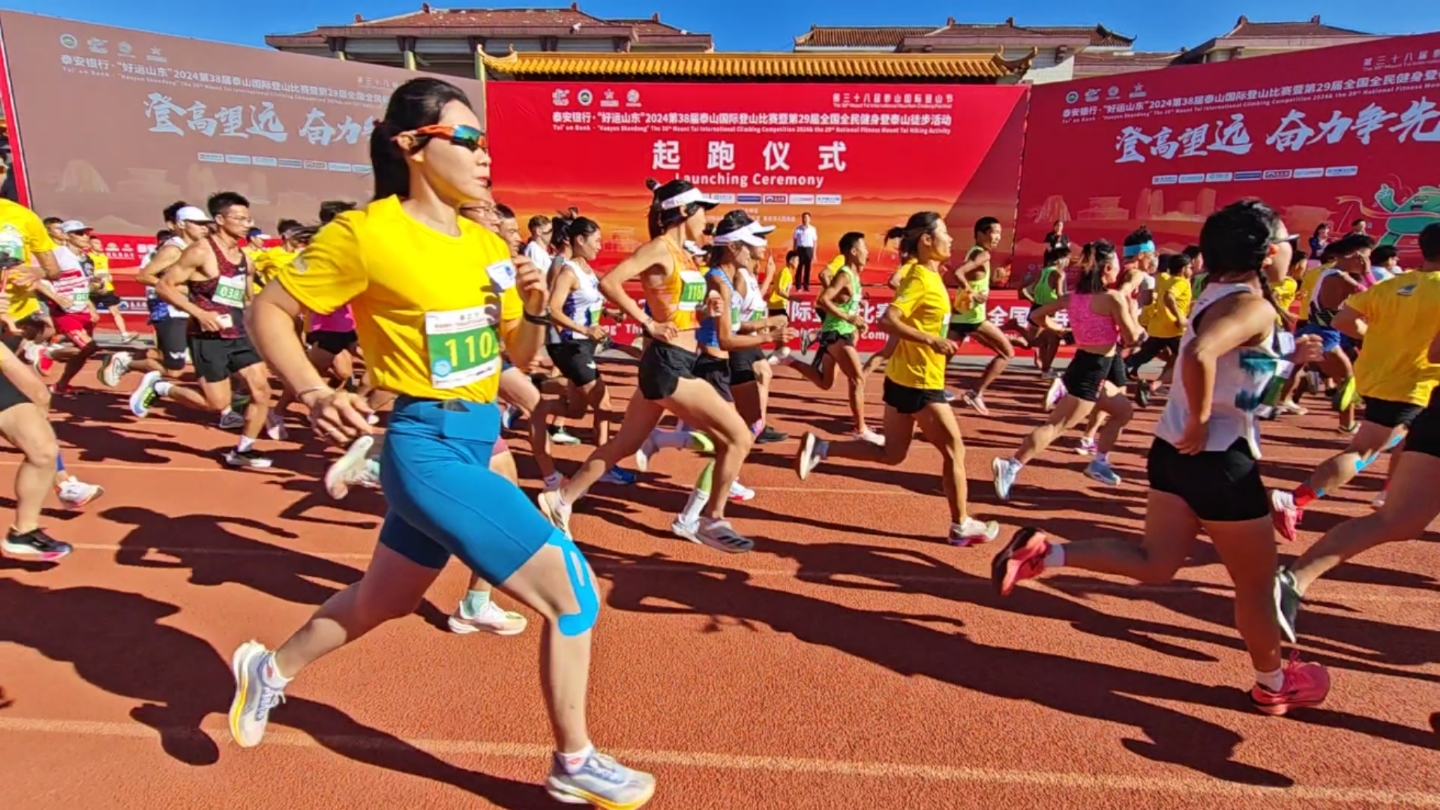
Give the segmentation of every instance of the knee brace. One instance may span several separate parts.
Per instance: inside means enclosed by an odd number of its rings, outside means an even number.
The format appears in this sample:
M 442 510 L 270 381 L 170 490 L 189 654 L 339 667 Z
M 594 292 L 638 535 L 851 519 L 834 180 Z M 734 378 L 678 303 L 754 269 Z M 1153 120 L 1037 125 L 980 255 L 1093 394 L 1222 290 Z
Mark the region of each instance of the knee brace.
M 570 538 L 557 529 L 546 543 L 560 549 L 564 557 L 567 573 L 578 607 L 576 612 L 558 616 L 558 626 L 562 634 L 568 637 L 580 635 L 592 629 L 598 618 L 600 603 L 590 570 L 583 556 Z

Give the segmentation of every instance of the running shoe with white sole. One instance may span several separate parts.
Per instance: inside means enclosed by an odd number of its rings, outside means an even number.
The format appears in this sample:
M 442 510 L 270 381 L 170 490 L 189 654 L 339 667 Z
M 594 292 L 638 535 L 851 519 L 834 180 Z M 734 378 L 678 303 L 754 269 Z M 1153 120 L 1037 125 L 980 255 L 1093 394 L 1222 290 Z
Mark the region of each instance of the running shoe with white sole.
M 699 529 L 699 521 L 687 522 L 678 516 L 672 521 L 671 528 L 672 533 L 681 538 L 698 544 L 701 543 L 697 536 Z
M 271 467 L 273 463 L 270 459 L 254 448 L 242 452 L 236 448 L 232 448 L 224 456 L 225 463 L 232 467 L 262 469 Z
M 636 810 L 648 802 L 654 795 L 656 784 L 655 776 L 625 767 L 609 756 L 593 751 L 581 766 L 573 772 L 565 767 L 563 756 L 557 752 L 553 757 L 551 770 L 546 783 L 547 792 L 557 801 L 569 804 L 589 804 L 604 810 Z
M 1046 533 L 1039 529 L 1026 527 L 1019 530 L 992 560 L 992 582 L 1000 596 L 1008 596 L 1018 582 L 1036 577 L 1045 570 L 1045 558 L 1051 548 Z
M 885 447 L 885 440 L 884 436 L 868 427 L 861 431 L 857 431 L 852 434 L 852 438 L 867 442 L 878 447 Z
M 21 534 L 10 528 L 3 542 L 3 550 L 10 555 L 32 558 L 42 561 L 56 561 L 70 554 L 73 549 L 70 544 L 55 540 L 40 528 Z
M 992 469 L 994 486 L 998 497 L 1001 501 L 1009 501 L 1010 492 L 1022 467 L 1019 463 L 1012 458 L 1003 458 L 998 456 L 992 459 Z
M 701 517 L 695 536 L 696 540 L 700 543 L 710 548 L 729 553 L 740 553 L 747 552 L 753 549 L 753 541 L 738 534 L 728 520 Z
M 788 434 L 774 430 L 767 425 L 755 436 L 755 444 L 761 444 L 776 443 L 784 441 L 788 438 Z
M 1253 687 L 1250 694 L 1252 705 L 1260 712 L 1274 716 L 1283 716 L 1293 709 L 1319 706 L 1324 702 L 1330 689 L 1330 680 L 1327 669 L 1318 664 L 1301 662 L 1297 654 L 1293 654 L 1283 668 L 1283 685 L 1279 691 L 1272 691 L 1258 684 Z
M 1297 507 L 1292 493 L 1279 490 L 1272 490 L 1270 494 L 1272 523 L 1279 534 L 1287 541 L 1294 542 L 1298 534 L 1298 526 L 1303 517 L 1303 510 Z
M 635 475 L 618 467 L 613 467 L 600 478 L 601 483 L 620 485 L 631 485 L 635 483 L 637 479 Z
M 580 439 L 568 433 L 565 428 L 554 428 L 550 434 L 550 439 L 554 444 L 570 446 L 578 445 L 581 443 Z
M 112 355 L 106 362 L 102 364 L 98 372 L 98 376 L 101 383 L 108 388 L 113 388 L 117 386 L 129 368 L 130 363 L 133 362 L 133 357 L 129 352 L 120 351 Z
M 512 636 L 522 633 L 529 623 L 525 616 L 517 612 L 504 610 L 492 601 L 485 604 L 475 616 L 466 615 L 463 600 L 448 619 L 449 630 L 457 634 L 468 634 L 476 632 L 486 632 L 501 636 Z
M 946 541 L 951 545 L 962 547 L 967 547 L 987 543 L 995 539 L 998 535 L 1000 527 L 996 521 L 981 521 L 967 516 L 961 526 L 952 526 Z
M 638 471 L 642 473 L 648 472 L 648 465 L 651 459 L 658 454 L 660 448 L 658 446 L 651 437 L 647 437 L 643 443 L 641 448 L 635 453 L 635 462 Z
M 241 644 L 232 655 L 232 672 L 236 681 L 236 691 L 229 712 L 229 727 L 235 742 L 242 747 L 254 747 L 261 742 L 268 723 L 268 715 L 274 707 L 285 700 L 283 689 L 272 686 L 265 676 L 274 674 L 272 652 L 254 640 Z
M 327 493 L 333 498 L 338 500 L 346 497 L 350 486 L 363 485 L 361 480 L 370 476 L 368 455 L 374 444 L 374 436 L 362 435 L 353 442 L 343 455 L 327 468 L 324 478 L 324 483 Z
M 1096 458 L 1089 463 L 1085 470 L 1085 475 L 1091 479 L 1110 486 L 1119 486 L 1123 481 L 1106 460 Z
M 55 486 L 57 496 L 64 506 L 72 510 L 82 508 L 100 497 L 104 494 L 104 489 L 100 486 L 83 482 L 73 476 Z
M 1096 440 L 1092 438 L 1082 436 L 1075 451 L 1081 455 L 1092 455 L 1097 452 L 1098 444 Z
M 1297 643 L 1297 621 L 1302 599 L 1293 573 L 1281 567 L 1277 574 L 1274 587 L 1274 598 L 1277 622 L 1286 641 L 1292 644 Z
M 130 396 L 129 401 L 130 410 L 135 417 L 143 418 L 148 415 L 150 407 L 159 396 L 156 387 L 163 379 L 163 374 L 156 371 L 146 372 L 140 383 Z
M 245 421 L 242 411 L 233 409 L 221 414 L 218 424 L 219 429 L 224 430 L 237 430 L 243 428 Z
M 1051 381 L 1046 393 L 1044 403 L 1044 411 L 1048 413 L 1052 411 L 1057 404 L 1066 396 L 1067 390 L 1062 379 L 1058 375 Z
M 972 391 L 967 390 L 962 395 L 962 401 L 982 416 L 991 416 L 982 394 Z
M 272 410 L 266 414 L 266 420 L 264 428 L 267 436 L 272 440 L 277 441 L 283 441 L 288 439 L 288 430 L 286 426 L 282 415 Z
M 747 502 L 753 500 L 756 496 L 756 491 L 745 486 L 737 480 L 731 484 L 729 495 L 730 500 L 736 502 Z
M 819 439 L 813 432 L 806 432 L 802 438 L 796 455 L 795 466 L 796 473 L 800 480 L 806 480 L 808 476 L 819 464 L 823 460 L 828 449 L 828 443 Z

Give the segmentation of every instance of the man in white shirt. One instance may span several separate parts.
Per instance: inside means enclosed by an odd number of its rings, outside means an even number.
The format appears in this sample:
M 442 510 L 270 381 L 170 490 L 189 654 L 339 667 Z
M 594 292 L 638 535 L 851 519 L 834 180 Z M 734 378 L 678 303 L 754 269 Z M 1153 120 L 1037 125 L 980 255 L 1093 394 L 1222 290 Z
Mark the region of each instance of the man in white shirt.
M 817 230 L 811 223 L 811 215 L 808 211 L 801 215 L 801 224 L 795 229 L 793 237 L 793 246 L 799 257 L 799 263 L 793 288 L 808 291 L 810 287 L 810 274 L 818 238 Z
M 552 255 L 550 251 L 550 245 L 553 229 L 550 218 L 543 216 L 537 215 L 531 217 L 527 224 L 530 237 L 529 241 L 525 244 L 524 254 L 531 264 L 545 274 L 548 282 L 549 274 L 549 269 L 552 263 Z

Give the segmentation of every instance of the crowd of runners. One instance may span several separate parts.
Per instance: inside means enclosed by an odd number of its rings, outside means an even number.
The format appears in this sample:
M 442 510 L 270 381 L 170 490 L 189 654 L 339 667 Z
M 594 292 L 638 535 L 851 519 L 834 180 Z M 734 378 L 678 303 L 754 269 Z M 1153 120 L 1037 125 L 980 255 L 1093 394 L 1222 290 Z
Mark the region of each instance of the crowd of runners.
M 452 555 L 473 573 L 448 623 L 455 633 L 522 634 L 528 620 L 492 595 L 496 588 L 544 620 L 540 682 L 556 741 L 546 789 L 559 801 L 634 809 L 652 797 L 656 779 L 596 751 L 585 717 L 592 630 L 601 604 L 593 573 L 571 538 L 571 516 L 595 484 L 630 486 L 669 449 L 709 457 L 670 527 L 675 536 L 731 555 L 754 546 L 725 506 L 757 496 L 740 481 L 751 447 L 788 438 L 766 424 L 774 378 L 794 374 L 825 390 L 845 379 L 852 433 L 833 440 L 803 433 L 793 463 L 800 480 L 833 459 L 894 466 L 905 461 L 916 431 L 939 450 L 951 545 L 995 542 L 1002 526 L 972 513 L 958 405 L 988 417 L 985 394 L 1022 348 L 1034 349 L 1040 375 L 1033 404 L 1047 419 L 991 464 L 996 495 L 1007 501 L 1027 465 L 1075 428 L 1086 476 L 1109 488 L 1122 483 L 1110 460 L 1137 408 L 1164 405 L 1146 454 L 1148 498 L 1143 538 L 1056 538 L 1035 527 L 1018 527 L 992 560 L 997 591 L 1063 566 L 1166 583 L 1206 533 L 1235 584 L 1235 624 L 1253 662 L 1252 704 L 1269 715 L 1321 704 L 1330 689 L 1325 669 L 1285 655 L 1307 589 L 1329 570 L 1377 544 L 1418 538 L 1440 509 L 1422 490 L 1440 467 L 1440 223 L 1419 235 L 1423 266 L 1405 271 L 1360 228 L 1336 239 L 1317 231 L 1306 255 L 1275 210 L 1249 199 L 1210 215 L 1193 247 L 1162 255 L 1148 229 L 1074 248 L 1060 225 L 1048 237 L 1043 269 L 1023 285 L 1029 322 L 998 327 L 987 316 L 992 252 L 1003 242 L 1002 223 L 988 216 L 955 234 L 940 213 L 920 211 L 884 235 L 842 234 L 835 261 L 819 272 L 819 330 L 797 334 L 786 306 L 814 255 L 770 245 L 771 228 L 684 181 L 650 182 L 649 240 L 613 267 L 599 269 L 600 225 L 576 210 L 521 220 L 492 193 L 487 139 L 465 94 L 439 79 L 414 79 L 397 89 L 372 137 L 373 202 L 325 202 L 312 224 L 282 220 L 268 248 L 243 196 L 229 191 L 163 209 L 157 247 L 136 273 L 147 289 L 154 349 L 136 342 L 120 311 L 104 256 L 84 222 L 41 218 L 21 205 L 0 200 L 0 259 L 6 303 L 0 365 L 0 434 L 22 452 L 6 552 L 55 561 L 71 549 L 38 526 L 49 490 L 77 510 L 104 493 L 66 473 L 49 416 L 52 399 L 76 396 L 75 377 L 92 365 L 103 387 L 126 389 L 136 419 L 185 407 L 240 435 L 222 461 L 233 467 L 270 467 L 263 444 L 287 438 L 286 414 L 308 413 L 315 434 L 342 447 L 323 483 L 335 499 L 357 486 L 382 490 L 389 509 L 367 572 L 273 649 L 253 640 L 236 649 L 230 731 L 241 746 L 257 745 L 288 684 L 308 665 L 391 619 L 412 613 Z M 1261 475 L 1261 422 L 1305 412 L 1302 396 L 1323 397 L 1337 414 L 1337 452 L 1292 491 L 1267 491 Z M 1342 523 L 1282 570 L 1275 535 L 1293 542 L 1306 508 L 1388 453 L 1388 481 L 1373 514 Z M 862 275 L 873 249 L 897 249 L 894 297 L 875 323 L 866 323 Z M 947 392 L 947 366 L 966 339 L 995 355 L 970 385 Z M 566 429 L 589 418 L 595 449 L 564 476 L 550 446 L 580 442 Z M 608 363 L 638 363 L 638 390 L 618 416 L 604 374 Z M 536 502 L 523 494 L 507 438 L 527 440 L 542 480 Z M 93 337 L 104 306 L 123 344 L 103 354 Z M 641 335 L 632 345 L 611 344 L 603 319 L 632 322 Z M 883 367 L 883 417 L 871 422 L 867 377 Z M 862 359 L 856 341 L 870 327 L 890 336 L 884 350 Z M 1052 365 L 1064 343 L 1075 348 L 1062 372 Z M 1152 360 L 1165 363 L 1157 379 L 1142 378 Z

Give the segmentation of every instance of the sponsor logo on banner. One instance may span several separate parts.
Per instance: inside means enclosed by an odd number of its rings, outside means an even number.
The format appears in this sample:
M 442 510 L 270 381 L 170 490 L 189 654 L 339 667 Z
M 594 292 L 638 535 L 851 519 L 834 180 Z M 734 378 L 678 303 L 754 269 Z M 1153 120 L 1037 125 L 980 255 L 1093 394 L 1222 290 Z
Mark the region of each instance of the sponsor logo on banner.
M 1338 166 L 1325 168 L 1325 177 L 1352 177 L 1358 175 L 1358 166 Z
M 712 195 L 717 202 L 723 204 L 734 204 L 736 201 L 736 195 L 729 193 L 718 193 Z
M 641 97 L 639 91 L 635 89 L 630 89 L 626 95 L 626 102 L 628 107 L 639 107 Z
M 1293 175 L 1294 179 L 1310 179 L 1321 178 L 1325 176 L 1325 168 L 1304 168 L 1294 170 Z
M 816 195 L 816 205 L 840 205 L 842 202 L 842 195 L 829 195 L 823 194 L 821 195 Z
M 736 202 L 742 204 L 760 204 L 762 201 L 762 196 L 758 194 L 738 194 L 736 197 Z
M 1206 174 L 1206 182 L 1230 182 L 1233 178 L 1233 173 L 1229 172 L 1211 172 Z
M 1292 175 L 1292 170 L 1264 170 L 1263 177 L 1264 180 L 1278 180 L 1291 179 Z
M 1242 171 L 1234 173 L 1234 181 L 1257 181 L 1262 179 L 1263 175 L 1262 171 Z
M 1172 174 L 1166 175 L 1157 175 L 1153 177 L 1151 181 L 1152 185 L 1172 185 L 1178 183 L 1178 175 Z
M 815 195 L 801 194 L 792 194 L 788 196 L 790 205 L 810 205 L 815 204 Z
M 593 101 L 593 93 L 588 89 L 581 89 L 577 95 L 577 100 L 580 105 L 585 106 L 590 106 Z
M 787 195 L 781 194 L 767 194 L 763 196 L 763 203 L 769 205 L 786 205 L 789 201 Z
M 1201 183 L 1205 181 L 1205 173 L 1188 173 L 1179 175 L 1179 184 L 1190 184 Z
M 569 89 L 557 88 L 552 95 L 552 104 L 555 106 L 569 106 Z
M 613 89 L 605 89 L 602 99 L 599 106 L 606 108 L 614 108 L 619 106 L 619 102 Z

